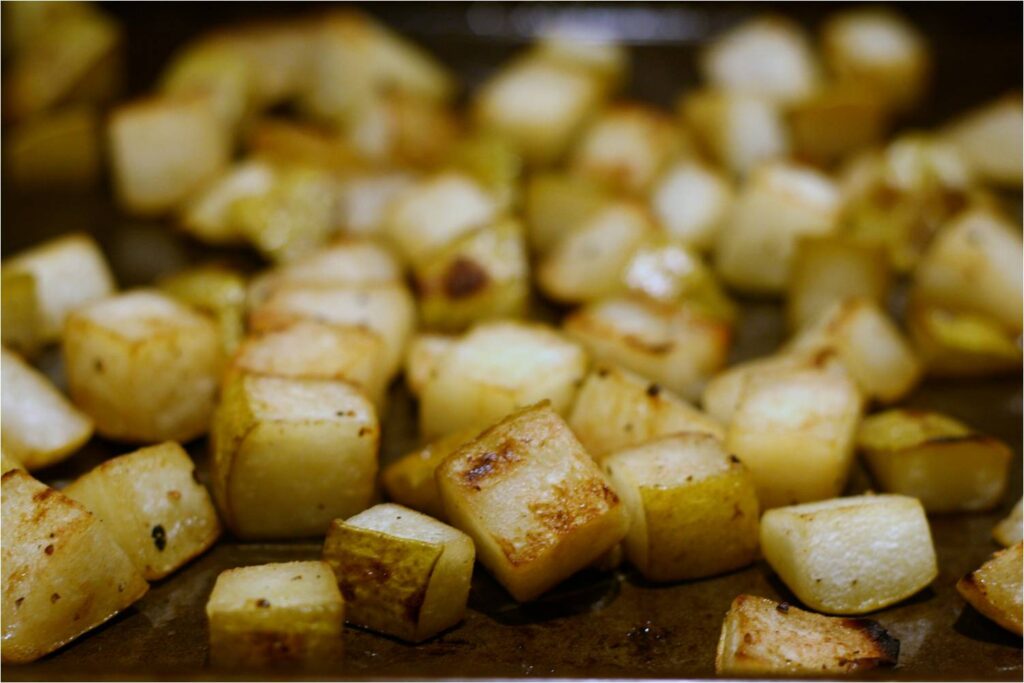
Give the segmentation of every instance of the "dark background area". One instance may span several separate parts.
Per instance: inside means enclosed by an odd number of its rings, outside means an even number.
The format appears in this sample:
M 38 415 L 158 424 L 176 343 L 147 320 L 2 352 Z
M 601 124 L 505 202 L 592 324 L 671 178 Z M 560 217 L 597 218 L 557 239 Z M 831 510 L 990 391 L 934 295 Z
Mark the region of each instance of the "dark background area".
M 632 572 L 582 573 L 534 604 L 517 606 L 484 571 L 476 574 L 466 623 L 415 648 L 353 628 L 346 631 L 346 662 L 341 670 L 314 674 L 351 678 L 525 677 L 580 676 L 706 678 L 713 675 L 714 650 L 722 618 L 732 599 L 741 592 L 795 600 L 762 562 L 750 568 L 708 580 L 661 586 L 648 585 Z M 682 90 L 697 85 L 696 51 L 710 36 L 752 15 L 775 11 L 814 29 L 841 3 L 629 3 L 520 3 L 379 3 L 359 6 L 427 48 L 472 87 L 532 38 L 542 19 L 565 15 L 627 27 L 632 66 L 625 96 L 671 107 Z M 978 566 L 995 547 L 988 537 L 992 526 L 1021 495 L 1021 388 L 1019 376 L 994 380 L 928 381 L 909 398 L 908 405 L 944 411 L 1010 443 L 1016 454 L 1010 489 L 1002 505 L 991 513 L 931 518 L 942 573 L 929 590 L 873 616 L 904 643 L 899 669 L 868 674 L 873 679 L 1022 679 L 1021 642 L 965 606 L 952 587 L 957 577 Z M 242 544 L 227 536 L 213 550 L 152 588 L 148 596 L 108 624 L 33 666 L 3 668 L 3 679 L 160 678 L 224 678 L 230 672 L 206 670 L 205 601 L 217 572 L 232 566 L 319 556 L 319 543 Z M 18 192 L 3 188 L 3 255 L 58 234 L 79 230 L 93 233 L 103 246 L 122 288 L 150 283 L 157 277 L 210 257 L 233 259 L 251 267 L 258 262 L 249 254 L 206 249 L 161 222 L 132 219 L 118 213 L 104 187 L 92 193 Z M 911 3 L 895 6 L 927 35 L 935 61 L 934 84 L 924 105 L 904 122 L 905 127 L 939 125 L 958 112 L 1021 87 L 1022 51 L 1021 3 Z M 128 93 L 146 93 L 176 49 L 203 32 L 242 21 L 270 19 L 329 9 L 320 3 L 127 3 L 99 3 L 125 26 Z M 732 360 L 773 352 L 785 333 L 776 303 L 746 301 Z M 384 436 L 383 461 L 391 460 L 415 442 L 415 404 L 397 387 Z M 83 453 L 39 476 L 48 482 L 62 483 L 126 448 L 95 438 Z M 54 377 L 60 379 L 60 356 L 54 349 L 39 362 Z M 847 491 L 860 493 L 871 485 L 858 467 Z M 203 470 L 206 447 L 199 441 L 188 448 Z

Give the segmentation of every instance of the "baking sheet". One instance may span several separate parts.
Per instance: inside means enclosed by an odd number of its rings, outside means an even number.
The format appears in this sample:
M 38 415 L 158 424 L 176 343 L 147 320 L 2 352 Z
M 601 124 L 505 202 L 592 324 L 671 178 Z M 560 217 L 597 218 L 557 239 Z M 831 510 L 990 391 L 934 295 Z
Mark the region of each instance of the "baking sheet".
M 605 677 L 711 678 L 720 622 L 734 596 L 744 592 L 797 602 L 762 562 L 714 579 L 659 586 L 646 583 L 632 571 L 582 573 L 533 604 L 517 606 L 484 571 L 477 569 L 466 621 L 427 643 L 413 646 L 350 627 L 346 633 L 346 660 L 339 668 L 303 674 L 328 678 Z M 869 679 L 1021 680 L 1021 641 L 982 617 L 960 599 L 952 584 L 995 550 L 989 531 L 1021 495 L 1021 382 L 1017 376 L 993 381 L 927 381 L 906 403 L 944 411 L 1010 443 L 1016 454 L 1010 488 L 1001 506 L 990 514 L 937 516 L 930 520 L 941 572 L 931 588 L 903 603 L 873 615 L 902 643 L 899 668 L 866 674 Z M 288 677 L 288 672 L 227 672 L 208 669 L 204 604 L 219 571 L 233 566 L 319 557 L 319 542 L 242 544 L 227 536 L 216 547 L 168 579 L 154 584 L 146 597 L 107 624 L 34 665 L 3 667 L 2 680 L 270 677 Z M 179 236 L 160 223 L 120 217 L 103 189 L 87 194 L 24 193 L 3 188 L 2 255 L 58 234 L 83 229 L 99 238 L 123 287 L 139 285 L 193 263 L 217 257 L 250 268 L 257 264 L 250 254 L 206 249 Z M 939 60 L 933 97 L 917 122 L 930 125 L 963 108 L 1020 86 L 1021 22 L 1019 6 L 927 5 L 905 8 L 931 37 Z M 530 4 L 489 6 L 436 4 L 406 6 L 374 5 L 368 9 L 421 40 L 468 81 L 475 83 L 526 39 L 544 17 L 565 8 Z M 635 28 L 634 67 L 630 95 L 669 106 L 680 89 L 696 82 L 692 51 L 707 33 L 760 9 L 744 5 L 639 5 L 575 5 L 593 15 L 598 10 Z M 172 48 L 204 27 L 246 17 L 302 11 L 271 4 L 138 5 L 107 5 L 106 9 L 125 20 L 129 37 L 129 85 L 136 90 L 150 83 Z M 732 356 L 735 361 L 772 352 L 782 339 L 783 327 L 778 304 L 746 300 Z M 416 444 L 415 406 L 401 386 L 395 386 L 383 441 L 382 463 L 389 462 Z M 95 438 L 81 454 L 38 475 L 45 481 L 61 485 L 106 458 L 131 449 Z M 775 7 L 812 25 L 834 7 L 810 5 Z M 39 363 L 59 381 L 60 355 L 52 350 Z M 871 484 L 858 465 L 848 492 L 865 491 Z M 205 442 L 188 446 L 201 471 L 205 471 Z M 1006 198 L 1019 211 L 1020 194 Z M 897 290 L 891 305 L 898 310 L 902 300 Z

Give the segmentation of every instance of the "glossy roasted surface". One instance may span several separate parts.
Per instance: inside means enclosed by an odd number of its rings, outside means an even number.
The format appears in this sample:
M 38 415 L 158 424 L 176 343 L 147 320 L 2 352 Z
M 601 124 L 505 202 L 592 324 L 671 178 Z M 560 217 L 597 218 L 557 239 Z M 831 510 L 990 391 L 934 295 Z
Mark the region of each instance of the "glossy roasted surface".
M 647 584 L 633 571 L 580 574 L 531 605 L 519 606 L 484 571 L 477 569 L 466 621 L 425 644 L 413 646 L 353 628 L 346 631 L 346 662 L 339 668 L 310 674 L 326 678 L 601 677 L 712 678 L 715 649 L 723 617 L 737 594 L 746 593 L 798 603 L 762 561 L 749 568 L 708 580 L 661 586 Z M 1021 680 L 1021 642 L 967 606 L 954 589 L 958 578 L 979 566 L 996 549 L 990 531 L 1021 496 L 1021 378 L 925 382 L 905 404 L 943 411 L 1009 443 L 1015 454 L 1010 487 L 998 509 L 988 514 L 933 516 L 930 520 L 941 572 L 931 588 L 903 603 L 870 615 L 902 642 L 898 668 L 865 674 L 872 679 Z M 4 680 L 160 678 L 283 678 L 284 672 L 227 672 L 208 669 L 204 606 L 218 572 L 230 567 L 274 561 L 319 558 L 320 543 L 242 544 L 227 536 L 209 552 L 153 587 L 145 598 L 106 625 L 33 665 L 3 667 Z M 123 288 L 149 283 L 156 277 L 210 258 L 226 259 L 252 269 L 259 265 L 251 254 L 206 249 L 172 231 L 169 225 L 126 218 L 116 213 L 105 187 L 90 195 L 20 194 L 4 187 L 2 249 L 5 257 L 31 244 L 69 231 L 89 231 L 99 239 Z M 1021 19 L 1018 5 L 925 5 L 903 8 L 931 39 L 938 67 L 930 101 L 912 123 L 927 127 L 1012 89 L 1020 89 Z M 535 15 L 568 7 L 431 5 L 369 7 L 370 11 L 422 42 L 472 85 L 521 45 Z M 649 36 L 650 41 L 633 47 L 633 76 L 627 95 L 669 106 L 681 89 L 696 84 L 693 49 L 709 32 L 766 7 L 745 5 L 602 6 Z M 128 33 L 129 84 L 137 91 L 151 83 L 174 47 L 207 27 L 251 17 L 303 11 L 300 7 L 265 4 L 146 5 L 139 3 L 105 7 L 125 22 Z M 745 300 L 732 361 L 771 353 L 783 339 L 784 329 L 779 304 Z M 402 386 L 395 386 L 384 433 L 382 463 L 390 462 L 416 445 L 415 406 Z M 95 438 L 80 455 L 37 476 L 61 486 L 106 458 L 132 449 Z M 813 26 L 836 6 L 809 5 L 775 7 Z M 60 379 L 59 353 L 52 349 L 39 361 L 45 370 Z M 859 464 L 847 492 L 864 492 L 871 484 Z M 202 471 L 206 468 L 205 442 L 188 446 Z M 1020 193 L 1006 198 L 1020 217 Z M 898 288 L 890 303 L 897 312 L 902 303 Z M 544 317 L 558 314 L 543 307 Z

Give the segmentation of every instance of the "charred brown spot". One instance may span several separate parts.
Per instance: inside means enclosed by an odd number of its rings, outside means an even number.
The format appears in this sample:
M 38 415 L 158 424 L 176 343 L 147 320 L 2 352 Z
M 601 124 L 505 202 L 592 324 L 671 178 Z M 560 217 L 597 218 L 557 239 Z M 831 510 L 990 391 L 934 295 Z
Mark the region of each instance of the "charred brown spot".
M 734 503 L 734 508 L 733 513 L 731 519 L 734 520 L 743 517 L 743 512 L 738 503 Z M 781 603 L 784 604 L 786 603 Z
M 460 257 L 455 260 L 448 268 L 443 279 L 443 288 L 446 295 L 452 299 L 458 299 L 470 297 L 477 293 L 485 287 L 489 280 L 488 273 L 478 264 L 474 261 Z
M 105 371 L 105 367 L 103 361 L 100 359 L 95 359 L 93 365 L 95 372 L 101 374 Z
M 647 396 L 654 398 L 658 396 L 661 391 L 661 387 L 656 383 L 652 383 L 647 387 L 646 392 Z
M 34 502 L 39 503 L 43 502 L 56 493 L 54 489 L 47 487 L 33 494 L 32 499 Z
M 403 611 L 408 621 L 415 623 L 419 621 L 420 612 L 425 601 L 426 589 L 426 585 L 408 596 L 403 601 Z
M 362 437 L 371 432 L 371 429 L 367 427 L 360 427 L 358 434 L 359 437 Z
M 461 477 L 465 483 L 479 490 L 479 482 L 491 476 L 506 470 L 520 461 L 520 456 L 516 453 L 515 442 L 511 440 L 505 440 L 498 448 L 473 455 L 470 459 Z
M 55 592 L 50 597 L 50 599 L 51 603 L 55 603 L 60 600 L 61 597 L 60 594 Z
M 569 533 L 574 529 L 585 525 L 606 512 L 619 501 L 617 495 L 599 479 L 591 478 L 575 484 L 570 489 L 560 485 L 554 487 L 554 495 L 551 500 L 532 504 L 528 507 L 535 518 L 551 531 L 560 536 Z
M 859 666 L 880 664 L 887 665 L 896 665 L 900 649 L 900 641 L 892 636 L 876 621 L 869 619 L 851 619 L 843 619 L 844 625 L 862 632 L 876 648 L 875 656 L 856 661 Z
M 270 602 L 264 598 L 260 598 L 255 603 L 258 608 L 270 608 Z
M 730 453 L 729 457 L 729 461 L 734 464 L 740 464 L 741 460 L 735 455 Z
M 166 531 L 162 525 L 157 525 L 152 528 L 151 534 L 154 544 L 158 551 L 163 551 L 166 546 Z
M 21 605 L 24 601 L 24 597 L 20 597 L 15 600 L 15 609 L 20 608 Z
M 170 490 L 167 495 L 169 500 L 176 502 L 180 500 L 182 496 L 180 492 L 176 490 Z
M 602 367 L 597 370 L 597 373 L 598 377 L 603 378 L 607 377 L 609 374 L 609 370 L 606 368 Z
M 776 606 L 776 610 L 783 614 L 788 614 L 790 607 L 789 603 L 784 601 L 780 603 Z
M 44 549 L 45 554 L 48 555 L 52 555 L 55 549 L 53 544 L 48 544 Z

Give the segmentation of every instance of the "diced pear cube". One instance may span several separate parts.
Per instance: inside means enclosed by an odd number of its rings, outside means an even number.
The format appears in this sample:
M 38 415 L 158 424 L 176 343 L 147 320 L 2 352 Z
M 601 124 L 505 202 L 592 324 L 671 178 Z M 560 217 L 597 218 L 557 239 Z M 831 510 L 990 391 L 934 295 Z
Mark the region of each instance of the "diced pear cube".
M 455 85 L 451 75 L 430 54 L 366 14 L 349 9 L 330 13 L 320 23 L 314 45 L 314 57 L 311 72 L 307 106 L 318 116 L 333 122 L 343 123 L 349 121 L 354 112 L 378 95 L 388 93 L 416 96 L 433 101 L 444 101 L 452 95 Z
M 602 473 L 561 418 L 545 402 L 510 415 L 449 456 L 437 469 L 437 481 L 446 514 L 451 523 L 473 537 L 481 564 L 488 568 L 518 602 L 530 601 L 590 564 L 624 538 L 628 524 L 628 513 Z
M 706 250 L 712 246 L 733 202 L 734 190 L 725 177 L 718 171 L 694 159 L 684 159 L 674 163 L 656 180 L 651 193 L 651 206 L 656 218 L 666 232 L 682 243 L 695 249 Z
M 787 586 L 805 604 L 814 609 L 833 614 L 863 614 L 894 604 L 915 594 L 930 584 L 938 574 L 935 552 L 923 507 L 917 499 L 898 495 L 863 495 L 829 500 L 770 510 L 761 519 L 761 548 L 767 561 Z
M 890 403 L 903 397 L 914 388 L 921 376 L 921 369 L 908 340 L 876 302 L 860 298 L 850 298 L 836 302 L 800 331 L 787 343 L 782 352 L 812 358 L 827 350 L 834 351 L 866 398 Z
M 463 445 L 473 440 L 479 433 L 479 429 L 469 428 L 449 434 L 405 455 L 385 468 L 381 475 L 381 483 L 389 498 L 399 504 L 419 511 L 441 520 L 446 519 L 435 476 L 436 469 L 446 457 Z
M 214 179 L 195 193 L 182 205 L 179 221 L 183 230 L 201 241 L 212 244 L 232 244 L 242 241 L 243 237 L 239 232 L 237 224 L 231 220 L 231 208 L 240 198 L 265 195 L 271 191 L 277 179 L 278 171 L 268 161 L 261 159 L 249 159 L 236 164 Z
M 2 286 L 0 286 L 0 321 L 0 333 L 3 345 L 17 352 L 29 357 L 33 356 L 42 344 L 40 313 L 36 290 L 35 278 L 30 272 L 16 272 L 6 268 L 2 273 Z
M 914 274 L 913 295 L 918 301 L 955 310 L 987 316 L 1017 334 L 1021 333 L 1024 304 L 1021 282 L 1024 278 L 1024 244 L 1021 239 L 1019 226 L 996 213 L 982 209 L 962 213 L 942 229 L 925 252 Z
M 829 498 L 839 495 L 844 488 L 852 462 L 855 433 L 861 415 L 862 397 L 843 367 L 833 364 L 819 366 L 812 362 L 802 366 L 771 368 L 750 374 L 743 383 L 728 429 L 725 443 L 728 451 L 738 456 L 751 471 L 757 484 L 759 501 L 764 509 Z
M 561 172 L 538 172 L 529 176 L 526 182 L 523 211 L 527 226 L 531 249 L 538 254 L 546 254 L 598 210 L 605 206 L 608 200 L 608 193 L 591 180 Z
M 1012 373 L 1020 370 L 1022 363 L 1021 347 L 1018 340 L 1002 325 L 987 316 L 956 311 L 912 301 L 907 313 L 907 325 L 918 356 L 929 376 L 958 377 L 987 376 Z
M 685 123 L 693 131 L 698 142 L 716 162 L 735 176 L 743 176 L 767 161 L 787 156 L 790 146 L 787 129 L 779 108 L 768 99 L 745 93 L 708 89 L 687 93 L 680 101 L 679 108 Z
M 927 84 L 931 64 L 926 41 L 916 28 L 896 14 L 885 9 L 868 8 L 838 12 L 828 19 L 822 31 L 823 56 L 827 65 L 841 83 L 851 83 L 869 88 L 889 106 L 899 109 L 909 108 L 919 100 Z
M 990 182 L 1012 188 L 1019 187 L 1024 179 L 1021 174 L 1024 167 L 1024 132 L 1024 115 L 1019 95 L 1009 94 L 965 114 L 948 127 L 946 134 L 975 173 Z
M 160 91 L 172 95 L 198 95 L 206 98 L 224 129 L 232 138 L 236 129 L 256 103 L 254 97 L 255 65 L 240 42 L 218 36 L 211 39 L 203 39 L 188 45 L 177 53 L 165 68 L 160 80 Z
M 515 219 L 503 219 L 458 238 L 440 250 L 435 256 L 419 265 L 414 272 L 422 322 L 425 327 L 451 331 L 461 330 L 478 321 L 501 318 L 519 318 L 524 314 L 529 298 L 529 264 L 523 229 Z
M 716 674 L 724 676 L 771 675 L 836 675 L 860 672 L 883 666 L 895 666 L 901 643 L 888 634 L 883 627 L 873 620 L 828 617 L 799 609 L 785 602 L 781 603 L 750 595 L 740 595 L 733 602 L 724 620 L 718 645 L 715 666 Z
M 99 246 L 92 237 L 84 234 L 75 234 L 51 240 L 5 260 L 2 271 L 6 274 L 27 273 L 34 278 L 39 334 L 44 342 L 61 338 L 67 315 L 79 307 L 112 294 L 116 286 L 108 264 Z
M 629 66 L 629 56 L 626 47 L 616 42 L 606 32 L 594 27 L 581 24 L 557 25 L 552 30 L 546 30 L 532 47 L 532 52 L 539 57 L 551 61 L 565 63 L 586 69 L 613 87 L 619 84 Z
M 655 108 L 633 103 L 622 103 L 606 109 L 586 128 L 572 155 L 569 169 L 574 173 L 592 178 L 599 183 L 616 191 L 635 194 L 645 192 L 667 163 L 685 149 L 685 140 L 682 130 L 668 113 Z
M 610 455 L 601 463 L 629 511 L 631 521 L 625 543 L 626 557 L 650 581 L 675 581 L 709 576 L 745 566 L 755 559 L 758 546 L 758 505 L 753 478 L 741 463 L 728 455 L 717 438 L 706 434 L 687 432 L 655 439 Z
M 4 663 L 30 662 L 58 648 L 108 620 L 143 596 L 148 590 L 147 583 L 104 526 L 80 504 L 37 481 L 22 470 L 10 470 L 2 476 L 2 551 L 3 585 L 2 616 L 3 625 L 2 658 Z
M 649 236 L 633 251 L 622 268 L 618 280 L 618 289 L 641 295 L 653 300 L 666 303 L 685 302 L 710 317 L 733 323 L 736 317 L 735 306 L 725 293 L 710 268 L 696 252 L 673 238 L 663 235 Z
M 1024 610 L 1024 588 L 1022 584 L 1024 544 L 1018 541 L 1015 545 L 997 552 L 978 569 L 963 577 L 957 584 L 957 590 L 974 608 L 1004 628 L 1018 635 L 1022 635 L 1022 610 Z
M 475 554 L 473 542 L 466 534 L 432 518 L 399 505 L 380 504 L 346 520 L 333 520 L 325 540 L 323 558 L 333 569 L 346 604 L 348 622 L 413 642 L 423 641 L 457 624 L 464 616 L 472 576 Z
M 801 160 L 825 166 L 841 160 L 853 153 L 866 148 L 880 141 L 888 126 L 888 112 L 885 102 L 880 100 L 869 88 L 853 85 L 831 85 L 820 89 L 792 106 L 788 114 L 794 156 Z
M 88 508 L 103 524 L 147 580 L 161 579 L 204 552 L 218 539 L 221 527 L 209 493 L 195 478 L 195 465 L 178 443 L 167 442 L 108 460 L 70 484 L 63 493 Z
M 345 605 L 330 565 L 319 561 L 301 561 L 242 567 L 226 570 L 218 576 L 206 605 L 206 612 L 209 628 L 211 662 L 218 667 L 255 670 L 273 666 L 307 667 L 314 668 L 337 663 L 342 659 Z
M 864 419 L 858 431 L 857 443 L 874 478 L 884 491 L 918 498 L 928 513 L 987 510 L 998 504 L 1006 487 L 1012 456 L 1010 449 L 998 440 L 975 432 L 961 422 L 941 414 L 909 409 L 896 409 L 873 415 Z
M 240 272 L 220 265 L 212 264 L 186 269 L 159 281 L 159 288 L 174 297 L 214 317 L 219 328 L 222 345 L 226 354 L 233 353 L 245 335 L 246 279 Z
M 248 295 L 250 306 L 256 308 L 277 290 L 296 287 L 333 287 L 396 284 L 403 280 L 403 271 L 394 255 L 380 244 L 367 240 L 342 238 L 326 246 L 288 263 L 279 265 L 253 278 Z
M 752 175 L 739 194 L 733 212 L 719 233 L 715 251 L 715 266 L 726 283 L 742 291 L 765 293 L 781 293 L 789 280 L 792 260 L 799 238 L 809 235 L 828 235 L 837 231 L 841 196 L 830 178 L 810 168 L 788 163 L 777 163 L 761 167 Z
M 731 333 L 730 325 L 701 312 L 696 306 L 685 302 L 676 304 L 660 302 L 634 296 L 612 298 L 590 304 L 568 316 L 564 324 L 565 333 L 585 346 L 597 362 L 617 364 L 665 387 L 687 399 L 698 398 L 706 380 L 725 364 Z
M 497 217 L 498 207 L 496 200 L 474 179 L 462 173 L 446 172 L 418 182 L 395 197 L 388 210 L 385 220 L 385 233 L 405 260 L 415 265 L 425 262 L 454 240 L 492 222 Z
M 836 301 L 852 297 L 861 297 L 883 304 L 890 285 L 890 273 L 884 252 L 876 246 L 861 244 L 840 236 L 806 237 L 799 240 L 794 255 L 789 277 L 786 303 L 787 321 L 791 329 L 796 330 L 816 319 Z
M 213 492 L 226 524 L 241 538 L 294 538 L 324 535 L 331 520 L 350 516 L 370 506 L 377 472 L 380 430 L 375 408 L 359 389 L 345 382 L 236 374 L 224 386 L 211 431 L 211 470 Z
M 810 42 L 799 25 L 779 16 L 764 16 L 746 22 L 715 38 L 701 56 L 701 69 L 707 82 L 717 88 L 762 96 L 776 103 L 785 104 L 800 100 L 811 92 L 817 84 L 820 69 Z
M 272 261 L 287 262 L 308 254 L 325 244 L 336 228 L 337 183 L 333 175 L 319 167 L 289 166 L 278 169 L 269 190 L 261 193 L 243 194 L 233 199 L 228 207 L 228 231 L 242 236 Z
M 250 313 L 249 324 L 252 331 L 272 330 L 299 320 L 310 319 L 338 326 L 352 326 L 363 327 L 378 334 L 387 345 L 386 362 L 386 375 L 391 378 L 401 365 L 408 339 L 414 328 L 416 317 L 415 302 L 403 283 L 388 283 L 346 286 L 289 286 L 278 289 Z
M 697 432 L 709 434 L 721 440 L 725 437 L 724 428 L 714 419 L 691 406 L 672 392 L 633 373 L 613 365 L 600 365 L 588 374 L 579 391 L 567 421 L 577 437 L 591 456 L 600 461 L 608 455 L 625 448 L 634 446 L 655 438 L 678 432 Z
M 603 98 L 604 85 L 585 68 L 548 59 L 527 56 L 512 62 L 483 84 L 476 95 L 472 106 L 475 123 L 484 129 L 511 140 L 530 165 L 544 165 L 557 161 Z
M 352 148 L 373 164 L 396 167 L 436 168 L 447 156 L 455 141 L 459 129 L 453 111 L 446 105 L 419 97 L 392 92 L 375 96 L 356 108 L 346 128 L 347 139 Z
M 92 421 L 67 400 L 48 379 L 14 353 L 4 348 L 2 352 L 0 391 L 2 402 L 0 409 L 0 432 L 3 450 L 26 468 L 36 470 L 59 462 L 70 456 L 88 441 L 94 431 Z
M 1000 521 L 993 530 L 993 538 L 999 543 L 1005 546 L 1009 546 L 1019 542 L 1024 536 L 1024 524 L 1022 524 L 1022 499 L 1018 501 L 1008 516 Z M 4 469 L 6 470 L 8 466 L 5 464 Z
M 140 289 L 98 301 L 77 310 L 70 315 L 65 329 L 64 356 L 70 394 L 75 403 L 95 421 L 97 432 L 108 438 L 130 442 L 186 441 L 206 433 L 215 399 L 224 357 L 218 328 L 212 319 L 154 290 Z
M 251 373 L 303 379 L 325 379 L 346 381 L 361 389 L 379 407 L 383 405 L 389 378 L 387 374 L 387 347 L 378 334 L 363 327 L 353 326 L 335 326 L 311 320 L 300 320 L 279 328 L 252 333 L 244 340 L 229 363 L 229 372 Z
M 119 204 L 133 214 L 158 215 L 174 208 L 218 175 L 227 165 L 229 157 L 229 142 L 226 132 L 206 99 L 202 96 L 159 97 L 119 106 L 112 114 L 108 126 L 111 162 L 115 189 Z
M 607 205 L 593 214 L 559 242 L 545 255 L 539 266 L 537 275 L 539 286 L 546 295 L 561 302 L 574 303 L 603 299 L 621 290 L 630 258 L 644 240 L 656 234 L 656 227 L 642 206 L 629 202 L 614 202 Z
M 458 338 L 451 335 L 432 333 L 418 333 L 413 337 L 408 346 L 404 364 L 404 375 L 408 386 L 413 395 L 419 396 L 428 382 L 435 373 L 442 357 L 456 342 Z
M 578 345 L 566 339 L 555 330 L 544 325 L 510 322 L 492 322 L 478 325 L 463 336 L 439 360 L 434 372 L 423 388 L 420 398 L 420 430 L 426 438 L 437 438 L 468 427 L 486 427 L 520 407 L 547 399 L 558 414 L 567 414 L 587 366 L 587 355 Z
M 701 400 L 701 405 L 706 413 L 726 427 L 731 421 L 749 377 L 762 371 L 775 368 L 788 368 L 806 366 L 808 361 L 799 357 L 777 354 L 738 363 L 711 378 L 705 387 Z M 839 363 L 830 357 L 821 359 L 823 363 Z

